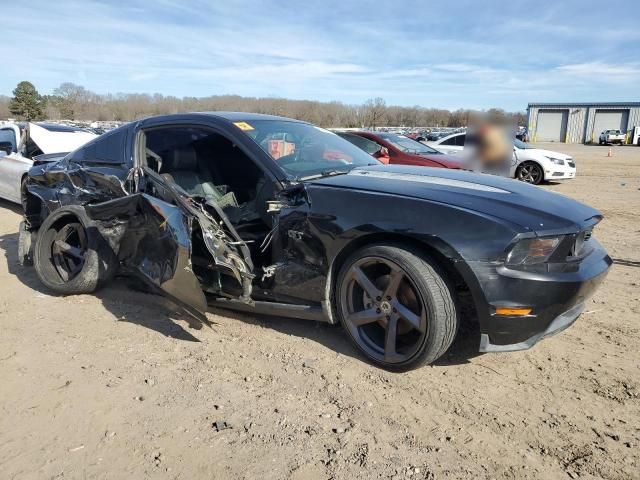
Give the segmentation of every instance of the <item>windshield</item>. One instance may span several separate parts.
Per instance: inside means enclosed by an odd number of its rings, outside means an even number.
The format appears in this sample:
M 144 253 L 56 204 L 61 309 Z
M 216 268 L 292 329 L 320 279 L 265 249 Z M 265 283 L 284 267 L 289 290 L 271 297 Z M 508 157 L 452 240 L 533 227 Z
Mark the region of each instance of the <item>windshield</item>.
M 284 171 L 290 177 L 296 179 L 303 179 L 307 177 L 329 175 L 337 173 L 345 173 L 358 166 L 375 165 L 378 161 L 351 143 L 332 132 L 309 124 L 283 120 L 254 120 L 249 122 L 235 122 L 236 126 L 253 139 Z
M 395 147 L 405 153 L 422 154 L 440 154 L 442 153 L 417 141 L 401 135 L 386 133 L 378 135 L 383 139 L 390 143 Z
M 535 149 L 536 147 L 531 146 L 527 144 L 526 143 L 514 138 L 513 140 L 513 144 L 516 148 L 521 149 Z
M 366 138 L 354 134 L 344 133 L 338 132 L 337 134 L 341 137 L 360 148 L 362 150 L 371 155 L 372 155 L 380 151 L 381 147 L 376 143 Z

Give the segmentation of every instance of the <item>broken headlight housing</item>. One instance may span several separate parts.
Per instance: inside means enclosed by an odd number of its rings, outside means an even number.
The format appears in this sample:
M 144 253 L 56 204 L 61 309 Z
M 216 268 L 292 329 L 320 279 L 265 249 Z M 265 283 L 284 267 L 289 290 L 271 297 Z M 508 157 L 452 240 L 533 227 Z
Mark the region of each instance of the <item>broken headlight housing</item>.
M 510 250 L 507 255 L 505 264 L 513 266 L 522 265 L 529 265 L 538 264 L 546 262 L 560 244 L 564 236 L 560 236 L 538 237 L 522 239 L 515 244 Z

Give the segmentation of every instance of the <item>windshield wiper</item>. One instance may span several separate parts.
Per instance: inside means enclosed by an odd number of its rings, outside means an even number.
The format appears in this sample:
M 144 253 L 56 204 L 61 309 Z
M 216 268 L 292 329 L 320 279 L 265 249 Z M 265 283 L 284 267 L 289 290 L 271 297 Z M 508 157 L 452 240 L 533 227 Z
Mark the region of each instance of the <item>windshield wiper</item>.
M 330 169 L 328 170 L 324 170 L 318 173 L 302 177 L 296 178 L 300 181 L 304 181 L 325 177 L 339 175 L 343 174 L 347 174 L 350 170 L 338 170 Z

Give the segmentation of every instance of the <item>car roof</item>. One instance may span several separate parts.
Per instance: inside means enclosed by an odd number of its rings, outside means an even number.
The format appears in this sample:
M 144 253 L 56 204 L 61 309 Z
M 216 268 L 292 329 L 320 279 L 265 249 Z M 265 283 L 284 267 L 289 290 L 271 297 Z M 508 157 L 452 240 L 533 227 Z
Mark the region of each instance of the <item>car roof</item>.
M 457 132 L 440 138 L 437 141 L 437 143 L 441 143 L 441 142 L 450 138 L 453 137 L 461 135 L 466 135 L 466 132 Z
M 354 135 L 366 137 L 368 135 L 376 137 L 380 137 L 380 133 L 383 133 L 381 132 L 365 130 L 357 130 L 355 131 L 350 131 L 345 133 L 355 134 Z
M 297 122 L 302 123 L 307 123 L 300 120 L 290 118 L 281 116 L 272 115 L 248 112 L 240 112 L 218 111 L 213 111 L 209 112 L 191 112 L 200 115 L 206 115 L 218 117 L 234 122 L 239 121 L 273 120 Z

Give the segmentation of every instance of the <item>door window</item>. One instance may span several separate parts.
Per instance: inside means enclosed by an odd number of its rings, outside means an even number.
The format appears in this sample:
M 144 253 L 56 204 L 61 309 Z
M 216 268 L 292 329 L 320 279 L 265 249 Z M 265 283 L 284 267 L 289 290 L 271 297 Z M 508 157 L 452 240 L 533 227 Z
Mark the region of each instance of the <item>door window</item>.
M 371 155 L 379 151 L 383 147 L 375 142 L 366 138 L 362 137 L 358 135 L 350 134 L 339 134 L 344 138 L 360 148 Z
M 440 143 L 440 145 L 442 145 L 453 146 L 458 145 L 457 140 L 459 136 L 454 136 Z
M 9 128 L 0 129 L 0 144 L 10 144 L 13 152 L 17 152 L 17 145 L 14 130 Z

